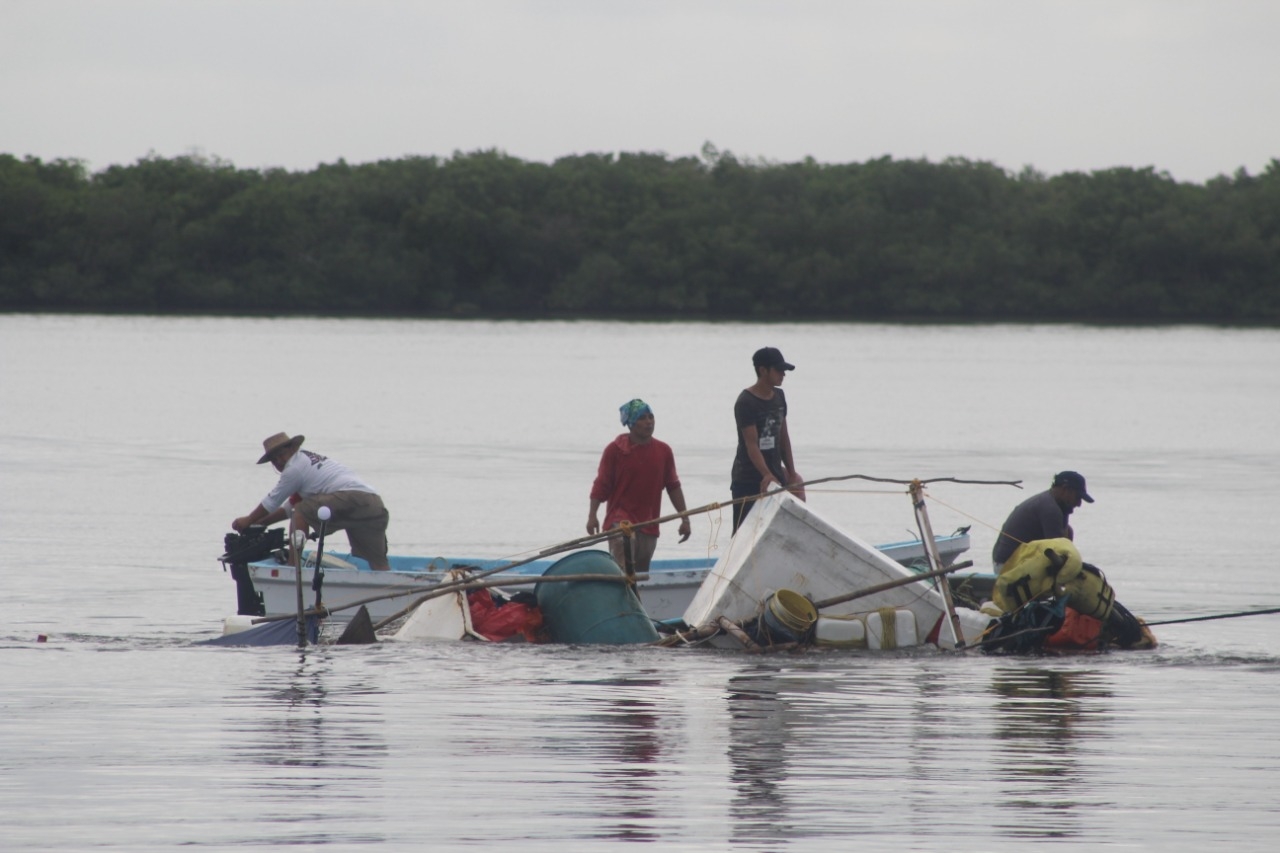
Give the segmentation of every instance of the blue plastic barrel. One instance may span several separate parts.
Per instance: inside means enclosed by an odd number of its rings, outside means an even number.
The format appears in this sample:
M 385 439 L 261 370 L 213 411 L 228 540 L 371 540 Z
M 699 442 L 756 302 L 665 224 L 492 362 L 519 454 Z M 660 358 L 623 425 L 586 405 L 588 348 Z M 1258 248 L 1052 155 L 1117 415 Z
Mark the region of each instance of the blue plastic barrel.
M 794 642 L 803 640 L 809 633 L 819 616 L 812 602 L 799 593 L 786 589 L 779 589 L 768 601 L 763 614 L 765 624 L 769 627 L 772 638 L 779 642 Z
M 656 642 L 659 638 L 657 631 L 630 585 L 615 581 L 586 581 L 539 583 L 535 586 L 535 595 L 542 614 L 545 628 L 552 641 L 560 643 L 620 645 Z M 594 550 L 574 553 L 558 561 L 543 573 L 542 577 L 588 574 L 616 577 L 624 577 L 622 571 L 607 552 Z

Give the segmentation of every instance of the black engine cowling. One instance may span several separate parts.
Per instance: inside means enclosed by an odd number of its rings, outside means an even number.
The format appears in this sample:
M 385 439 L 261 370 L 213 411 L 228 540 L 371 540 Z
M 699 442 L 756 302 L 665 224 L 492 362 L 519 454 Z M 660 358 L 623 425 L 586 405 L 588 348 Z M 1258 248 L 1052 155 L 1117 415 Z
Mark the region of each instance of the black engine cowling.
M 238 615 L 265 615 L 265 607 L 261 594 L 255 590 L 248 569 L 248 564 L 265 558 L 275 551 L 285 547 L 285 532 L 283 528 L 268 528 L 260 526 L 251 526 L 239 533 L 227 533 L 224 538 L 224 553 L 220 559 L 224 566 L 229 566 L 233 578 L 237 583 Z

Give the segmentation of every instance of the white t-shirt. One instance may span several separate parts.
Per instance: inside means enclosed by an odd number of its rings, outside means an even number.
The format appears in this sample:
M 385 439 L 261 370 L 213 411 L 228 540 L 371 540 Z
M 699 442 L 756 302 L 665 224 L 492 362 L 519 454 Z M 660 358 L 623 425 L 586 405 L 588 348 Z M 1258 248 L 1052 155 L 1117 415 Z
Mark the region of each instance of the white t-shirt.
M 342 491 L 354 491 L 376 494 L 376 490 L 356 476 L 351 470 L 332 459 L 306 450 L 298 450 L 284 467 L 277 484 L 260 504 L 269 513 L 277 509 L 291 496 L 296 493 L 304 499 L 317 494 L 329 494 Z

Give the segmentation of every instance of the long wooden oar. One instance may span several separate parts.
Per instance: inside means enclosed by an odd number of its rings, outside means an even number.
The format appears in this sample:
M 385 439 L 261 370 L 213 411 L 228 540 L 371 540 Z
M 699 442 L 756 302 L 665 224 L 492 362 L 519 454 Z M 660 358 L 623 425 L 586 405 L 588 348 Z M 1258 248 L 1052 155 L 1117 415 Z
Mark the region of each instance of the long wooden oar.
M 337 611 L 406 595 L 423 594 L 422 598 L 397 615 L 404 615 L 419 603 L 457 591 L 503 586 L 522 585 L 544 582 L 558 582 L 584 580 L 598 580 L 609 582 L 630 583 L 632 579 L 620 576 L 582 574 L 546 577 L 542 576 L 518 576 L 514 578 L 496 578 L 489 580 L 481 579 L 493 569 L 469 577 L 422 587 L 407 587 L 392 593 L 375 596 L 348 603 L 338 607 L 323 606 L 303 612 L 308 616 L 327 616 Z M 252 625 L 295 618 L 293 614 L 270 615 L 252 619 Z M 638 581 L 647 581 L 651 575 L 641 574 L 634 577 Z M 397 616 L 379 623 L 374 627 L 379 628 Z
M 892 580 L 853 592 L 814 602 L 815 609 L 821 610 L 835 605 L 859 598 L 875 594 L 916 582 L 946 575 L 959 570 L 972 567 L 972 561 L 967 561 L 939 569 Z
M 509 570 L 553 555 L 599 543 L 627 534 L 627 529 L 620 527 L 615 527 L 599 533 L 577 538 L 542 550 L 533 556 L 474 574 L 472 580 L 480 579 L 492 574 Z M 777 489 L 760 495 L 736 499 L 725 503 L 715 502 L 693 509 L 658 517 L 654 519 L 628 525 L 632 529 L 656 525 L 698 514 L 712 511 L 779 492 L 785 489 Z M 386 594 L 346 604 L 336 608 L 330 608 L 331 613 L 351 607 L 423 591 L 421 588 L 417 590 L 405 590 L 390 594 Z M 435 586 L 424 588 L 427 593 L 437 591 Z M 453 590 L 441 590 L 442 594 Z M 414 604 L 405 610 L 412 610 Z
M 495 573 L 505 571 L 553 555 L 628 534 L 628 529 L 621 526 L 579 538 L 542 550 L 532 557 L 481 572 L 473 576 L 473 581 Z M 759 495 L 736 499 L 726 503 L 715 502 L 693 509 L 662 516 L 652 520 L 631 524 L 628 528 L 633 529 L 656 525 L 752 500 L 786 490 L 781 488 Z M 464 582 L 456 582 L 455 586 L 446 589 L 443 585 L 428 587 L 424 596 L 397 613 L 373 626 L 378 629 L 405 615 L 427 600 L 454 591 L 464 586 Z M 374 597 L 332 608 L 329 612 L 422 591 L 422 589 L 399 591 L 395 593 Z M 501 582 L 493 585 L 507 585 Z
M 657 525 L 754 501 L 785 491 L 809 485 L 854 479 L 905 485 L 915 482 L 925 483 L 944 482 L 1021 486 L 1021 481 L 995 481 L 963 480 L 951 477 L 915 481 L 880 478 L 858 474 L 852 474 L 811 480 L 724 502 L 715 502 L 630 525 L 634 528 Z M 626 533 L 623 529 L 615 527 L 599 533 L 573 539 L 544 549 L 532 556 L 489 569 L 474 575 L 472 579 L 479 579 L 495 573 L 502 572 L 557 554 L 599 543 Z M 376 602 L 404 596 L 431 592 L 437 585 L 410 587 L 349 602 L 336 606 L 325 606 L 311 613 L 323 616 Z M 267 616 L 255 619 L 253 624 L 293 617 Z
M 599 543 L 626 534 L 622 528 L 615 527 L 599 533 L 573 539 L 544 549 L 530 557 L 514 561 L 476 573 L 470 580 L 477 580 L 499 572 L 504 572 L 553 555 Z M 328 605 L 309 613 L 322 616 L 376 602 L 410 595 L 427 593 L 437 590 L 441 584 L 407 587 L 334 606 Z M 757 500 L 764 495 L 738 499 L 725 503 L 713 503 L 697 508 L 630 525 L 632 529 L 659 524 L 701 513 L 708 512 L 748 500 Z M 253 624 L 295 617 L 277 615 L 260 617 L 253 620 Z M 764 494 L 773 494 L 783 489 L 779 489 Z
M 477 580 L 500 572 L 504 572 L 555 554 L 603 541 L 623 534 L 621 530 L 614 528 L 607 532 L 579 538 L 545 549 L 530 557 L 487 569 L 472 575 L 470 580 Z M 327 605 L 310 613 L 324 616 L 363 605 L 410 595 L 429 593 L 434 591 L 447 592 L 461 586 L 463 582 L 451 582 L 447 584 L 434 583 L 430 585 L 407 587 L 333 606 Z M 292 616 L 262 616 L 253 620 L 254 624 L 292 617 Z

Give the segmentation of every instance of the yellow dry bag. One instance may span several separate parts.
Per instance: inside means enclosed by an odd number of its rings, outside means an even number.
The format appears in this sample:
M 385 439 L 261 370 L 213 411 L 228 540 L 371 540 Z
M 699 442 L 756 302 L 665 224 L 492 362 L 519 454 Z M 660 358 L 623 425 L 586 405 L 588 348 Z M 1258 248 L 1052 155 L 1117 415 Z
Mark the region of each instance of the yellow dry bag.
M 993 601 L 1006 612 L 1013 612 L 1027 602 L 1053 592 L 1059 587 L 1066 587 L 1078 578 L 1082 571 L 1083 564 L 1079 553 L 1071 540 L 1064 538 L 1037 540 L 1020 545 L 1006 562 L 994 585 Z

